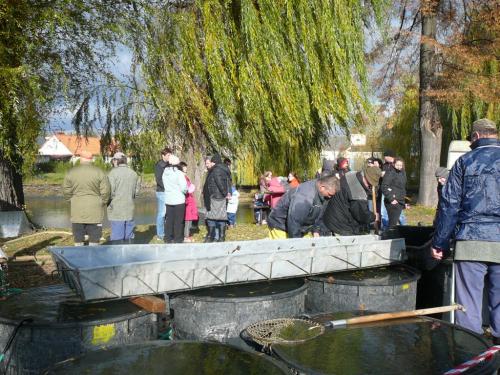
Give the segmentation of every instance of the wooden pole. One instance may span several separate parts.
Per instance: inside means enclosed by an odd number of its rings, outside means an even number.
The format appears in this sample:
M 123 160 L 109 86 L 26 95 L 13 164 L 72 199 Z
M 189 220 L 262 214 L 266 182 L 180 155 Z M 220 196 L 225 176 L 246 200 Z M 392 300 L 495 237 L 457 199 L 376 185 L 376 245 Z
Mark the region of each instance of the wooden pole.
M 376 197 L 376 193 L 375 186 L 372 186 L 372 201 L 373 211 L 377 217 L 377 208 Z M 375 234 L 378 235 L 379 233 L 379 222 L 376 220 L 375 219 L 374 226 Z
M 366 323 L 394 319 L 413 317 L 440 313 L 452 311 L 457 310 L 461 310 L 465 312 L 464 306 L 457 304 L 453 305 L 431 308 L 408 311 L 394 312 L 377 314 L 357 317 L 350 318 L 342 320 L 331 321 L 326 325 L 330 325 L 334 327 Z

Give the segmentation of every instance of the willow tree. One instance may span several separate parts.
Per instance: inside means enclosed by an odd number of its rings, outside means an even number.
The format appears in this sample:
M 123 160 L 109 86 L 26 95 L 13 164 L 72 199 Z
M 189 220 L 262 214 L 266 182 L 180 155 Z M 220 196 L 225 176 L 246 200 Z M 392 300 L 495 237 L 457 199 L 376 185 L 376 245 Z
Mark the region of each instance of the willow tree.
M 355 113 L 369 113 L 369 105 L 366 99 L 366 80 L 364 30 L 366 24 L 375 20 L 379 25 L 383 12 L 384 0 L 372 0 L 369 7 L 367 2 L 355 0 L 198 0 L 191 3 L 179 2 L 157 11 L 147 25 L 146 52 L 141 62 L 147 98 L 152 102 L 156 114 L 154 122 L 147 124 L 167 133 L 178 134 L 177 141 L 192 149 L 214 149 L 242 157 L 251 154 L 260 168 L 270 168 L 282 174 L 287 168 L 306 169 L 313 164 L 331 129 L 336 126 L 347 128 L 352 123 Z
M 75 104 L 96 90 L 96 83 L 104 83 L 103 77 L 108 74 L 107 61 L 112 54 L 116 42 L 119 38 L 120 22 L 132 7 L 131 2 L 116 0 L 104 3 L 98 0 L 54 0 L 50 1 L 20 0 L 18 1 L 0 1 L 0 205 L 0 209 L 21 209 L 24 203 L 22 180 L 24 171 L 34 162 L 37 151 L 37 140 L 47 122 L 51 112 L 55 106 Z

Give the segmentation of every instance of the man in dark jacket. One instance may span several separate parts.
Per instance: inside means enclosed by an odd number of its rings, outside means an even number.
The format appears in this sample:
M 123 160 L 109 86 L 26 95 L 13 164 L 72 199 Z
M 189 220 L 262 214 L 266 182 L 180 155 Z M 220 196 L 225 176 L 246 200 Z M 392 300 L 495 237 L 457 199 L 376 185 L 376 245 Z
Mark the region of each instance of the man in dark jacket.
M 156 184 L 157 211 L 156 224 L 157 239 L 164 241 L 164 231 L 165 219 L 166 207 L 164 189 L 162 178 L 165 168 L 169 165 L 168 160 L 173 151 L 167 147 L 161 151 L 161 158 L 155 165 L 154 169 Z
M 272 211 L 268 218 L 268 225 L 270 232 L 269 237 L 272 239 L 299 238 L 312 232 L 314 236 L 318 236 L 321 228 L 321 220 L 327 201 L 337 193 L 340 189 L 339 180 L 334 176 L 326 176 L 318 179 L 308 181 L 301 184 L 296 188 L 290 190 L 282 196 L 276 207 Z
M 455 283 L 456 301 L 465 307 L 468 312 L 456 312 L 456 323 L 477 333 L 482 333 L 482 304 L 484 281 L 486 275 L 489 280 L 489 304 L 492 333 L 497 345 L 500 337 L 500 146 L 496 124 L 486 118 L 473 122 L 471 138 L 471 151 L 458 158 L 451 170 L 447 181 L 443 189 L 441 200 L 438 207 L 438 218 L 432 244 L 432 256 L 436 259 L 441 259 L 450 246 L 450 239 L 455 238 L 456 242 L 454 255 L 456 275 Z
M 357 235 L 369 232 L 369 224 L 375 221 L 378 215 L 371 212 L 368 205 L 368 196 L 371 192 L 372 186 L 377 188 L 381 174 L 381 170 L 377 167 L 371 166 L 366 168 L 364 172 L 347 172 L 340 180 L 340 191 L 329 201 L 323 216 L 323 221 L 327 228 L 336 235 Z
M 231 173 L 228 167 L 223 163 L 220 154 L 215 154 L 211 159 L 211 164 L 205 182 L 203 189 L 203 195 L 204 203 L 207 213 L 208 241 L 224 241 L 227 217 L 226 208 L 227 204 L 227 200 L 230 196 L 231 186 Z
M 395 227 L 399 222 L 402 211 L 405 207 L 406 185 L 407 180 L 405 171 L 403 169 L 404 167 L 403 160 L 399 158 L 395 158 L 393 167 L 385 173 L 382 182 L 382 190 L 384 197 L 384 203 L 389 219 L 388 227 L 391 228 Z

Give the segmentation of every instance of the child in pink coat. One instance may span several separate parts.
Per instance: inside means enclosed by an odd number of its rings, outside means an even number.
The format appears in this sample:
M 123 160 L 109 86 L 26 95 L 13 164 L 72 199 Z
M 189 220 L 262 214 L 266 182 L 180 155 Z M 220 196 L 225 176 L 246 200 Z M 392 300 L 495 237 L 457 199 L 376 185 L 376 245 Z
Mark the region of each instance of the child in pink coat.
M 184 242 L 194 242 L 190 232 L 192 226 L 192 222 L 199 219 L 198 212 L 196 200 L 194 194 L 195 189 L 195 185 L 191 183 L 190 179 L 187 175 L 187 165 L 184 161 L 179 163 L 179 168 L 184 172 L 188 188 L 186 195 L 186 205 L 184 221 L 185 221 L 184 232 Z

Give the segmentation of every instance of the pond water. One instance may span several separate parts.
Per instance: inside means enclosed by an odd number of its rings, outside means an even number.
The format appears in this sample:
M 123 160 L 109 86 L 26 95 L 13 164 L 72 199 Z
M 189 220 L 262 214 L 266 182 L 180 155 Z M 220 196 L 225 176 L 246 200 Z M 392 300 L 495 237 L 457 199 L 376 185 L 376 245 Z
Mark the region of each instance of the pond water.
M 25 197 L 27 209 L 33 222 L 41 226 L 49 228 L 67 228 L 71 227 L 70 216 L 70 204 L 60 196 L 44 196 L 28 195 Z M 135 212 L 135 220 L 136 224 L 154 224 L 156 221 L 156 199 L 153 195 L 148 197 L 140 197 L 136 199 Z M 240 203 L 237 214 L 237 223 L 254 223 L 253 211 L 249 203 Z M 106 219 L 104 225 L 110 225 Z

